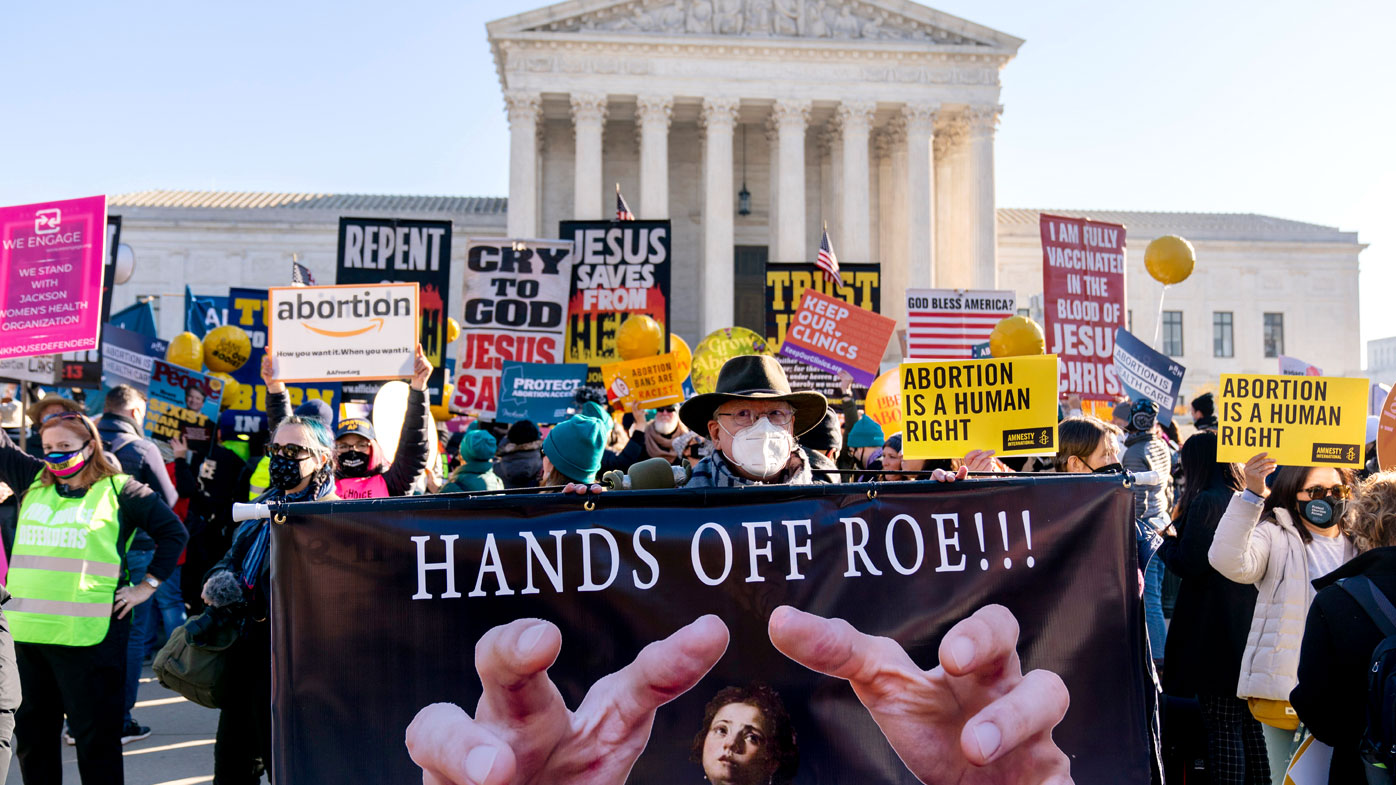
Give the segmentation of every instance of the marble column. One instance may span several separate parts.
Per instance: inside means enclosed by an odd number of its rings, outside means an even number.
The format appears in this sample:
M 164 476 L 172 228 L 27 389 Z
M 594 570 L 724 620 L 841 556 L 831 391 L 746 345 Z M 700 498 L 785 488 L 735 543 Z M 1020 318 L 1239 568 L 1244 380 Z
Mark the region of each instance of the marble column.
M 936 204 L 935 177 L 934 127 L 938 105 L 913 104 L 903 107 L 901 118 L 905 132 L 905 159 L 902 174 L 907 211 L 906 260 L 908 277 L 906 284 L 908 288 L 929 288 L 933 286 L 935 264 L 934 243 Z
M 571 99 L 571 115 L 574 123 L 575 143 L 574 188 L 574 220 L 600 220 L 606 217 L 603 204 L 602 165 L 602 135 L 607 112 L 607 99 L 605 95 L 589 94 L 572 94 Z
M 881 311 L 884 315 L 897 320 L 900 327 L 905 328 L 905 292 L 912 277 L 909 268 L 908 242 L 910 214 L 908 208 L 908 189 L 909 179 L 906 175 L 908 161 L 906 123 L 904 117 L 896 115 L 881 134 L 881 146 L 885 152 L 880 157 L 880 182 L 879 207 L 882 238 L 881 251 L 883 291 Z M 889 348 L 895 356 L 901 355 L 898 342 L 893 340 Z
M 779 129 L 774 110 L 767 118 L 764 128 L 765 137 L 769 146 L 768 165 L 769 178 L 768 185 L 768 231 L 767 242 L 769 260 L 775 260 L 774 252 L 779 243 L 779 235 L 781 223 L 779 210 L 780 206 L 779 192 L 780 188 L 779 166 L 780 148 Z
M 821 138 L 821 167 L 827 163 L 826 176 L 822 178 L 821 205 L 821 223 L 826 226 L 835 244 L 836 254 L 843 254 L 844 245 L 840 241 L 842 237 L 843 149 L 842 129 L 836 116 L 827 123 Z M 813 240 L 817 249 L 819 231 L 817 226 Z
M 771 253 L 771 260 L 777 262 L 804 262 L 813 258 L 806 246 L 805 181 L 805 134 L 811 105 L 810 101 L 782 100 L 776 102 L 773 111 L 778 137 L 778 202 L 781 206 L 780 221 L 776 234 L 777 242 Z
M 734 320 L 734 223 L 733 180 L 733 137 L 739 104 L 738 98 L 717 97 L 703 99 L 701 118 L 704 130 L 703 179 L 704 190 L 703 229 L 702 305 L 701 332 L 706 335 L 717 329 L 733 326 Z
M 968 286 L 967 260 L 965 254 L 965 228 L 961 219 L 965 211 L 959 184 L 963 177 L 963 163 L 966 134 L 962 116 L 954 114 L 942 118 L 935 128 L 932 146 L 933 167 L 935 172 L 933 208 L 935 219 L 932 237 L 935 265 L 932 274 L 932 286 L 939 288 L 964 288 Z
M 637 127 L 640 137 L 640 197 L 638 218 L 646 220 L 660 220 L 669 218 L 669 169 L 668 140 L 673 101 L 671 96 L 640 96 L 637 100 L 636 115 Z
M 504 95 L 511 139 L 509 207 L 507 217 L 507 231 L 510 238 L 533 238 L 539 236 L 538 225 L 539 211 L 538 164 L 540 157 L 538 153 L 539 122 L 541 111 L 541 96 L 537 93 L 510 89 Z
M 979 289 L 993 289 L 997 287 L 995 187 L 994 178 L 994 136 L 1002 106 L 978 106 L 971 108 L 967 114 L 969 147 L 968 152 L 969 169 L 964 197 L 969 213 L 968 257 L 972 286 Z
M 840 202 L 840 237 L 835 240 L 835 249 L 840 258 L 852 262 L 867 262 L 872 260 L 869 221 L 870 202 L 869 153 L 869 136 L 875 105 L 870 102 L 842 102 L 838 108 L 837 113 L 842 131 L 842 192 Z

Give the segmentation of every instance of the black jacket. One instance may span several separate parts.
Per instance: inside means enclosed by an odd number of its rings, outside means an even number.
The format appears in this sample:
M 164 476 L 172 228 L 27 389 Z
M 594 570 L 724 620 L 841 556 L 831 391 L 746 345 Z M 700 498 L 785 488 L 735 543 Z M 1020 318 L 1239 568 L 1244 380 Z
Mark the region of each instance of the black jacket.
M 167 579 L 175 568 L 188 536 L 183 524 L 161 497 L 137 479 L 127 481 L 118 496 L 118 551 L 125 563 L 126 544 L 134 532 L 141 531 L 147 533 L 155 544 L 155 553 L 147 573 L 162 581 Z M 43 462 L 10 445 L 0 445 L 0 480 L 8 484 L 19 495 L 23 495 L 46 468 Z M 79 498 L 86 494 L 86 490 L 74 494 L 59 486 L 59 495 L 68 498 Z M 124 570 L 120 585 L 126 585 Z
M 809 457 L 811 469 L 836 471 L 840 468 L 836 463 L 821 452 L 811 449 L 805 451 Z M 813 472 L 812 477 L 814 482 L 836 484 L 841 482 L 839 473 L 827 473 Z
M 1334 748 L 1329 780 L 1331 785 L 1342 783 L 1361 783 L 1366 780 L 1357 750 L 1366 725 L 1367 673 L 1373 651 L 1383 636 L 1367 614 L 1342 587 L 1334 585 L 1340 579 L 1358 575 L 1366 576 L 1390 599 L 1396 602 L 1396 547 L 1383 547 L 1360 555 L 1313 583 L 1318 592 L 1309 609 L 1301 648 L 1297 685 L 1290 695 L 1290 700 L 1301 720 L 1318 740 Z
M 527 488 L 538 487 L 541 480 L 542 460 L 541 441 L 516 445 L 506 442 L 495 464 L 495 472 L 500 478 L 506 489 Z
M 174 461 L 177 488 L 182 496 L 190 499 L 186 522 L 190 535 L 183 578 L 185 601 L 197 610 L 202 608 L 201 590 L 203 576 L 207 569 L 227 552 L 236 526 L 231 517 L 231 507 L 234 502 L 247 500 L 246 486 L 242 484 L 245 464 L 238 454 L 214 442 L 206 455 L 192 454 Z
M 139 425 L 129 418 L 119 414 L 105 413 L 97 424 L 97 430 L 106 448 L 114 452 L 125 473 L 159 493 L 170 507 L 174 506 L 180 497 L 166 469 L 165 463 L 156 444 L 145 437 Z
M 1218 524 L 1232 496 L 1231 489 L 1220 487 L 1204 491 L 1192 501 L 1185 515 L 1176 522 L 1178 536 L 1166 538 L 1158 554 L 1168 568 L 1182 579 L 1166 641 L 1163 687 L 1165 694 L 1188 698 L 1198 695 L 1235 697 L 1240 669 L 1258 592 L 1255 586 L 1234 583 L 1217 572 L 1208 562 L 1208 553 Z
M 390 496 L 402 496 L 409 493 L 416 479 L 426 467 L 431 455 L 432 441 L 428 441 L 428 410 L 424 391 L 412 389 L 409 394 L 407 405 L 400 432 L 396 456 L 380 456 L 388 468 L 382 472 Z M 268 432 L 273 435 L 280 422 L 293 414 L 289 398 L 285 393 L 268 393 L 267 398 Z

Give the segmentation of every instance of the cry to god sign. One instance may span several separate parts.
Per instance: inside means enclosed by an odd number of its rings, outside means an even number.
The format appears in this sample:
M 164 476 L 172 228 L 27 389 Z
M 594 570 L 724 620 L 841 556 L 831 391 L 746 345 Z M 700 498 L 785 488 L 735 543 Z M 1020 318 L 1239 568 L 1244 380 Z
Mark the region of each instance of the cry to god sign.
M 418 339 L 418 285 L 414 283 L 272 288 L 268 290 L 268 339 L 273 356 L 273 373 L 280 382 L 338 381 L 344 379 L 395 379 L 412 376 Z
M 994 450 L 999 457 L 1055 454 L 1056 448 L 1058 361 L 1054 355 L 987 359 L 904 363 L 900 366 L 904 457 L 914 459 L 960 458 L 972 450 Z
M 1282 465 L 1361 468 L 1364 462 L 1363 445 L 1365 437 L 1368 380 L 1336 377 L 1305 377 L 1248 374 L 1221 376 L 1221 386 L 1218 460 L 1226 462 L 1245 462 L 1258 453 L 1265 452 Z

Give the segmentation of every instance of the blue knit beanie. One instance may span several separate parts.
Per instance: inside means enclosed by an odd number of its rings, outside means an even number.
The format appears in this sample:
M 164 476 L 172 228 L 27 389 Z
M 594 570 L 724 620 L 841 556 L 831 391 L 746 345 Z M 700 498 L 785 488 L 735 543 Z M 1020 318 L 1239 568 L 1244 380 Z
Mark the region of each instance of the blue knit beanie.
M 565 477 L 574 482 L 591 483 L 600 467 L 610 427 L 596 418 L 581 413 L 553 427 L 544 441 L 543 452 L 555 468 Z
M 849 433 L 848 440 L 849 446 L 854 448 L 865 447 L 881 447 L 884 443 L 884 437 L 881 427 L 871 417 L 862 416 L 855 423 Z

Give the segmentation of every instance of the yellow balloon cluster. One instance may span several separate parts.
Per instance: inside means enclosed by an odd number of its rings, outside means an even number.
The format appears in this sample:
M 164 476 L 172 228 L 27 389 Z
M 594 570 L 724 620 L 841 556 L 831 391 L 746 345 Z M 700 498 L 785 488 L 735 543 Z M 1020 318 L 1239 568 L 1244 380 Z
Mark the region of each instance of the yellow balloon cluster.
M 186 368 L 197 372 L 202 370 L 204 359 L 202 343 L 194 333 L 186 331 L 178 334 L 170 342 L 167 349 L 165 358 L 166 362 Z
M 633 360 L 656 355 L 663 352 L 664 338 L 664 331 L 653 318 L 642 314 L 634 314 L 624 320 L 617 331 L 616 339 L 618 352 L 622 360 Z
M 203 341 L 202 362 L 212 371 L 228 374 L 237 371 L 248 361 L 251 353 L 251 340 L 247 332 L 241 328 L 233 325 L 224 325 L 209 331 Z
M 1032 355 L 1041 355 L 1045 353 L 1045 338 L 1042 328 L 1033 320 L 1024 316 L 1010 316 L 997 323 L 991 333 L 989 341 L 991 355 L 996 358 Z
M 1195 249 L 1189 241 L 1176 235 L 1165 235 L 1157 238 L 1150 242 L 1145 251 L 1145 266 L 1150 275 L 1164 285 L 1176 284 L 1185 280 L 1192 274 L 1196 260 Z

